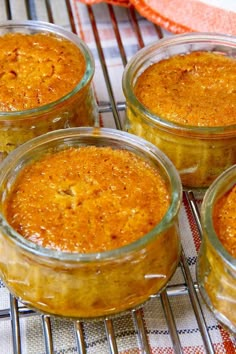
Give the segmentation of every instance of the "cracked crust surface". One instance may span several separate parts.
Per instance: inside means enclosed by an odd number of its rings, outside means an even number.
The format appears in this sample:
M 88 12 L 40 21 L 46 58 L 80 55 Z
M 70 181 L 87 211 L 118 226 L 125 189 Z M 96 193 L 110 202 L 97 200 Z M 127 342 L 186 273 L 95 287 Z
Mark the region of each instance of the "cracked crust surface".
M 140 75 L 135 86 L 135 93 L 140 102 L 156 115 L 164 119 L 181 124 L 193 126 L 223 126 L 236 124 L 236 61 L 235 59 L 218 54 L 209 52 L 198 51 L 182 55 L 176 55 L 151 65 Z
M 170 196 L 166 183 L 158 170 L 133 153 L 124 150 L 93 146 L 89 147 L 72 148 L 46 156 L 41 160 L 27 167 L 21 172 L 6 204 L 6 217 L 10 224 L 21 234 L 28 239 L 44 247 L 66 251 L 88 253 L 115 249 L 135 241 L 153 229 L 160 221 L 166 213 L 170 203 Z
M 71 91 L 80 81 L 84 75 L 86 64 L 83 55 L 78 47 L 66 39 L 50 34 L 38 33 L 34 34 L 12 33 L 0 37 L 0 112 L 20 111 L 35 108 L 57 100 Z
M 236 259 L 236 183 L 231 189 L 218 200 L 214 208 L 213 215 L 213 221 L 215 229 L 220 241 L 230 254 Z

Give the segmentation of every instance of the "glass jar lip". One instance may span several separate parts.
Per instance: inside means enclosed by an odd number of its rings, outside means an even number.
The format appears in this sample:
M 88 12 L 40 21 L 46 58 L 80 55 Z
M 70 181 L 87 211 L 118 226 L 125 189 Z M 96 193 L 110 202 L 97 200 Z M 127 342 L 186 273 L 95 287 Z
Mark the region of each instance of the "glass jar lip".
M 9 170 L 16 167 L 18 161 L 36 148 L 44 146 L 49 142 L 63 141 L 63 139 L 68 139 L 82 137 L 86 138 L 93 136 L 97 141 L 101 140 L 98 146 L 101 146 L 106 139 L 113 142 L 121 142 L 127 143 L 131 146 L 139 148 L 160 163 L 169 177 L 172 190 L 172 196 L 169 208 L 162 220 L 151 231 L 132 243 L 116 249 L 103 252 L 91 253 L 86 254 L 80 253 L 72 253 L 43 248 L 27 240 L 13 229 L 8 223 L 0 211 L 0 230 L 8 235 L 17 245 L 31 253 L 43 257 L 51 258 L 60 261 L 79 261 L 90 262 L 98 260 L 103 260 L 113 258 L 124 255 L 136 250 L 150 242 L 168 227 L 172 226 L 173 219 L 178 213 L 181 204 L 182 196 L 182 187 L 179 175 L 173 164 L 164 153 L 155 146 L 143 139 L 129 133 L 108 128 L 77 127 L 53 131 L 37 137 L 21 145 L 8 155 L 1 165 L 0 176 L 0 184 Z M 68 147 L 70 145 L 68 140 Z
M 206 192 L 205 197 L 204 195 L 203 202 L 201 208 L 201 214 L 202 226 L 209 241 L 214 248 L 222 259 L 236 272 L 236 259 L 224 248 L 217 235 L 214 228 L 212 218 L 213 208 L 217 199 L 225 193 L 230 190 L 235 183 L 236 177 L 236 164 L 235 164 L 222 173 L 211 185 Z M 224 188 L 220 191 L 221 186 Z
M 236 49 L 236 36 L 226 34 L 201 32 L 190 33 L 179 34 L 169 37 L 165 37 L 140 49 L 128 62 L 124 70 L 122 78 L 122 88 L 127 102 L 131 102 L 136 109 L 143 113 L 142 119 L 149 121 L 153 125 L 159 124 L 164 129 L 170 129 L 177 130 L 194 135 L 203 137 L 209 135 L 215 136 L 226 133 L 232 134 L 234 137 L 236 129 L 236 124 L 228 126 L 205 127 L 188 125 L 181 124 L 169 121 L 162 117 L 154 114 L 139 101 L 134 94 L 132 85 L 133 69 L 143 60 L 147 58 L 150 51 L 157 53 L 162 50 L 178 44 L 204 43 L 219 43 L 224 45 L 228 45 Z
M 58 106 L 58 105 L 71 98 L 91 81 L 94 75 L 95 67 L 94 59 L 90 50 L 86 43 L 75 34 L 64 28 L 60 26 L 50 23 L 42 21 L 30 20 L 21 21 L 13 20 L 0 21 L 0 31 L 4 29 L 8 29 L 19 28 L 19 32 L 21 28 L 36 30 L 39 32 L 42 32 L 54 34 L 58 36 L 63 37 L 73 43 L 79 48 L 83 55 L 86 63 L 86 68 L 83 76 L 79 83 L 69 92 L 65 95 L 58 99 L 54 101 L 35 108 L 17 111 L 8 112 L 0 111 L 0 121 L 9 119 L 14 118 L 18 118 L 36 114 L 40 114 L 52 109 Z

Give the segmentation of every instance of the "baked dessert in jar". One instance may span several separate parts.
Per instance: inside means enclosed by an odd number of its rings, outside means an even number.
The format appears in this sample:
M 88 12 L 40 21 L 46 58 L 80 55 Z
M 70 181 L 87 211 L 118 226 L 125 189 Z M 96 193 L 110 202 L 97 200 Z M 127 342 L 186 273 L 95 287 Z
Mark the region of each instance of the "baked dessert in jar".
M 207 191 L 203 201 L 201 212 L 201 216 L 203 231 L 203 238 L 198 257 L 197 270 L 197 275 L 200 291 L 205 301 L 215 315 L 217 319 L 233 333 L 236 334 L 236 305 L 235 301 L 236 297 L 236 182 L 236 164 L 219 176 Z
M 195 33 L 166 38 L 139 51 L 131 60 L 125 69 L 123 80 L 123 89 L 126 99 L 127 107 L 125 129 L 129 132 L 140 136 L 157 145 L 172 161 L 180 174 L 184 187 L 198 189 L 206 188 L 226 169 L 236 163 L 236 92 L 235 88 L 236 76 L 236 39 L 230 36 Z
M 107 129 L 76 128 L 56 131 L 36 138 L 20 146 L 4 160 L 0 174 L 1 192 L 0 237 L 0 275 L 11 292 L 28 306 L 45 313 L 75 319 L 94 319 L 112 316 L 137 307 L 164 288 L 178 265 L 180 253 L 179 233 L 177 220 L 182 194 L 180 179 L 173 165 L 162 152 L 142 139 L 133 136 L 127 133 Z
M 93 58 L 87 46 L 78 36 L 55 25 L 34 21 L 18 22 L 8 21 L 0 25 L 0 44 L 1 48 L 0 61 L 0 161 L 19 145 L 37 136 L 53 130 L 76 126 L 92 126 L 96 124 L 97 116 L 97 108 L 92 89 L 91 83 L 94 73 L 94 65 Z

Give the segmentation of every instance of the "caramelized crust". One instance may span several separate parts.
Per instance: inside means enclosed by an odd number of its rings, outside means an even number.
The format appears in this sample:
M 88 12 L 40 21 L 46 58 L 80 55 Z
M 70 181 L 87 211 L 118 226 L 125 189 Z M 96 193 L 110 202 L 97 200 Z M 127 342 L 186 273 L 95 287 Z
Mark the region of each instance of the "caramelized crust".
M 57 100 L 70 92 L 80 81 L 84 75 L 86 64 L 82 53 L 75 45 L 66 39 L 59 38 L 55 35 L 41 33 L 33 34 L 13 33 L 0 36 L 0 111 L 18 111 L 35 108 Z
M 45 247 L 64 251 L 88 253 L 109 250 L 126 245 L 136 240 L 151 230 L 164 217 L 170 202 L 170 197 L 166 184 L 158 171 L 138 156 L 126 150 L 114 150 L 108 147 L 81 147 L 77 148 L 72 148 L 46 156 L 41 160 L 25 168 L 19 176 L 5 204 L 5 211 L 8 222 L 21 234 L 28 239 Z
M 233 257 L 236 258 L 236 183 L 233 188 L 219 199 L 216 204 L 214 208 L 213 215 L 213 219 L 214 227 L 219 238 L 222 244 Z
M 164 119 L 185 125 L 196 126 L 203 126 L 207 127 L 231 125 L 236 124 L 236 60 L 222 55 L 209 52 L 193 52 L 183 55 L 177 55 L 151 65 L 140 75 L 135 86 L 135 93 L 140 102 L 155 114 Z

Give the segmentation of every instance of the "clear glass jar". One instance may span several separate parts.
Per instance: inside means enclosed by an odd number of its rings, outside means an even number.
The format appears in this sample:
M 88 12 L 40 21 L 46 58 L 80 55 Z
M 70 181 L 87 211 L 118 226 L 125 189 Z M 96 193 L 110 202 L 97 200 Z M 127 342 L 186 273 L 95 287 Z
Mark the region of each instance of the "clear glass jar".
M 83 55 L 86 63 L 85 71 L 82 78 L 72 91 L 53 102 L 27 110 L 6 112 L 0 111 L 0 162 L 4 159 L 10 151 L 14 150 L 19 145 L 37 136 L 53 130 L 78 126 L 92 126 L 97 124 L 98 114 L 97 106 L 92 89 L 91 84 L 95 68 L 93 57 L 87 45 L 76 35 L 56 25 L 35 21 L 29 21 L 19 22 L 11 20 L 0 24 L 0 36 L 10 33 L 19 33 L 30 34 L 42 33 L 53 34 L 62 39 L 66 39 L 75 45 Z
M 223 54 L 227 56 L 236 58 L 236 38 L 232 36 L 201 33 L 192 33 L 190 34 L 183 34 L 165 38 L 140 50 L 129 62 L 126 67 L 123 76 L 123 90 L 126 100 L 126 113 L 125 130 L 142 137 L 159 147 L 172 161 L 180 174 L 183 185 L 187 188 L 201 189 L 209 186 L 217 176 L 236 162 L 236 124 L 229 126 L 209 127 L 191 126 L 179 124 L 169 121 L 152 113 L 138 100 L 134 92 L 135 83 L 142 72 L 152 64 L 175 55 L 189 53 L 193 51 L 207 51 Z
M 201 219 L 203 231 L 203 238 L 198 256 L 197 269 L 197 279 L 201 295 L 218 320 L 231 331 L 236 335 L 236 259 L 224 248 L 215 231 L 212 217 L 214 208 L 217 200 L 231 189 L 236 184 L 236 165 L 234 165 L 217 178 L 205 194 L 201 210 Z
M 73 319 L 95 319 L 114 315 L 137 307 L 147 300 L 150 295 L 160 292 L 167 284 L 178 264 L 180 255 L 180 243 L 177 219 L 182 197 L 182 189 L 180 179 L 176 170 L 173 165 L 165 155 L 154 146 L 142 139 L 126 133 L 110 129 L 89 128 L 83 127 L 54 131 L 36 138 L 22 145 L 13 151 L 2 163 L 0 174 L 1 193 L 0 198 L 0 277 L 13 294 L 28 306 L 42 312 Z M 136 241 L 120 248 L 105 252 L 85 254 L 62 252 L 41 247 L 27 240 L 15 231 L 7 222 L 3 214 L 3 204 L 17 176 L 26 165 L 35 161 L 47 153 L 62 150 L 72 146 L 76 147 L 85 146 L 109 146 L 115 149 L 126 149 L 138 155 L 160 171 L 166 181 L 170 195 L 170 205 L 162 220 L 148 233 Z

